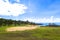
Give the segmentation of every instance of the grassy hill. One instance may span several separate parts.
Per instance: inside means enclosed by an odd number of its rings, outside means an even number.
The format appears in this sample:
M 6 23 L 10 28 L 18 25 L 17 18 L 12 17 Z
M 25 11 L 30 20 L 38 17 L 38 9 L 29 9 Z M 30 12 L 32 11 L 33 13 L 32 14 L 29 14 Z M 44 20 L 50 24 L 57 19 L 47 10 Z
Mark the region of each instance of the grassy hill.
M 0 32 L 0 40 L 60 40 L 60 27 L 38 27 L 37 29 L 31 30 L 21 31 L 9 32 Z

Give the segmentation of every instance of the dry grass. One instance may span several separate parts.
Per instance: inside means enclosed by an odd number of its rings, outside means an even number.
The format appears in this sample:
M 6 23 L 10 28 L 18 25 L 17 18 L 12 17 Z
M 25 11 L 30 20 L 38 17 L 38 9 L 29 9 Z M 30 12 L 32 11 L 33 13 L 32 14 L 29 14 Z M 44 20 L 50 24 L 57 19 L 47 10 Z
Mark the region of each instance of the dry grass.
M 28 30 L 32 30 L 37 28 L 37 26 L 30 26 L 26 27 L 28 26 L 21 27 L 17 26 L 19 27 L 10 27 L 5 30 L 8 31 L 23 31 Z

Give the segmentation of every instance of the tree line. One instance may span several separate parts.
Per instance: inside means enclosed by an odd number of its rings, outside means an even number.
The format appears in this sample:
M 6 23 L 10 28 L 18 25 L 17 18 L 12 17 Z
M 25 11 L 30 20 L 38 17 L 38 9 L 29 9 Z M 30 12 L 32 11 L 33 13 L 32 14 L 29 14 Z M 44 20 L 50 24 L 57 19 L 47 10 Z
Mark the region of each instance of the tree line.
M 27 24 L 31 25 L 35 25 L 35 23 L 27 21 L 23 21 L 19 20 L 18 21 L 16 20 L 8 19 L 0 18 L 0 27 L 3 26 L 16 26 L 25 25 L 29 25 Z

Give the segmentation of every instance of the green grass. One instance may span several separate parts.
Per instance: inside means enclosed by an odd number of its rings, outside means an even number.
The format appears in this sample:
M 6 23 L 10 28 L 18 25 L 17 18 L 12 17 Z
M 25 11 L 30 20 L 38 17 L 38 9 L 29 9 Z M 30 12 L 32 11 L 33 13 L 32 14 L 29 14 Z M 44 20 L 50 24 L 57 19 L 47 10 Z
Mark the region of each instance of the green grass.
M 20 31 L 13 32 L 9 32 L 3 31 L 5 32 L 0 32 L 0 40 L 60 40 L 60 27 L 40 27 L 34 30 L 29 30 L 18 32 Z M 0 28 L 0 30 L 4 31 L 1 29 L 3 29 L 5 28 Z

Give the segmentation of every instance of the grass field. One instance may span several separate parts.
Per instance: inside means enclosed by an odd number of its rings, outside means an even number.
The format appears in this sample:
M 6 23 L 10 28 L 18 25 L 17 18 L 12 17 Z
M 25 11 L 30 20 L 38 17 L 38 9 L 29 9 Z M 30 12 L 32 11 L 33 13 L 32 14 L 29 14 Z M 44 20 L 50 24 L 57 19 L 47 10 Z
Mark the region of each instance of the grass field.
M 6 29 L 2 27 L 1 29 L 0 27 L 0 40 L 60 40 L 60 27 L 38 27 L 37 29 L 31 30 L 21 31 L 11 32 L 7 32 L 3 30 Z

